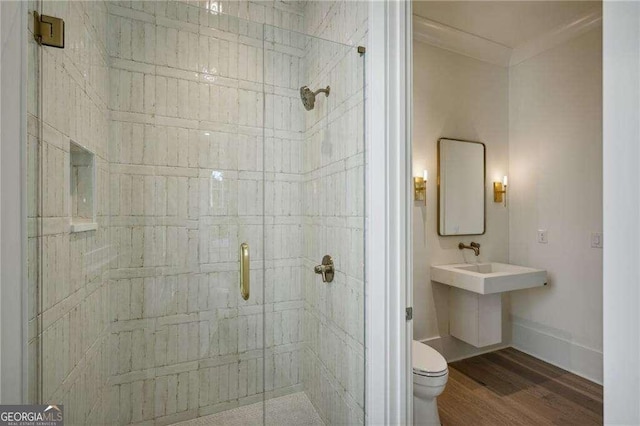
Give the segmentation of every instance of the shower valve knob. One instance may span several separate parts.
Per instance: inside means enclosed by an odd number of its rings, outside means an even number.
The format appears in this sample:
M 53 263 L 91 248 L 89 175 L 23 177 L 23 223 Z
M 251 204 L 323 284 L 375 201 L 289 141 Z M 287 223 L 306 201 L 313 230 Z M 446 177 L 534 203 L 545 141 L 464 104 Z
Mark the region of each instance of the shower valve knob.
M 322 275 L 323 282 L 332 282 L 334 277 L 334 266 L 333 261 L 330 255 L 325 255 L 322 260 L 322 264 L 314 267 L 314 273 Z

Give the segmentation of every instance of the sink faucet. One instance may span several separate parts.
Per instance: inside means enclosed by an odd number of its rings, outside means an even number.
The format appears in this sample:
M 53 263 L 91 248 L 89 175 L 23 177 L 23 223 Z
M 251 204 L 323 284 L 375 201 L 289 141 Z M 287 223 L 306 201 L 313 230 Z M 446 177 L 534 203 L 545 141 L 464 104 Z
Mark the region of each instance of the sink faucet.
M 469 246 L 465 245 L 464 243 L 460 242 L 458 246 L 460 250 L 466 249 L 470 249 L 474 251 L 475 256 L 479 256 L 480 252 L 480 245 L 479 243 L 471 242 Z

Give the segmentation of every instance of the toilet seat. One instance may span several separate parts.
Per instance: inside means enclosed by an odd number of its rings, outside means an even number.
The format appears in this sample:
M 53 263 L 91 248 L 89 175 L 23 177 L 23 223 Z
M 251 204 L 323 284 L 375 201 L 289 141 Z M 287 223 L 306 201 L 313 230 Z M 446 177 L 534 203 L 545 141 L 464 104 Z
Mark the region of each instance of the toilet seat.
M 418 376 L 427 377 L 440 377 L 448 375 L 448 370 L 447 363 L 443 356 L 434 349 L 427 345 L 414 340 L 412 347 L 412 354 L 413 374 Z
M 420 342 L 414 340 L 412 344 L 413 390 L 413 417 L 415 425 L 441 425 L 437 404 L 437 397 L 441 395 L 445 389 L 448 379 L 448 369 L 446 361 L 436 350 Z

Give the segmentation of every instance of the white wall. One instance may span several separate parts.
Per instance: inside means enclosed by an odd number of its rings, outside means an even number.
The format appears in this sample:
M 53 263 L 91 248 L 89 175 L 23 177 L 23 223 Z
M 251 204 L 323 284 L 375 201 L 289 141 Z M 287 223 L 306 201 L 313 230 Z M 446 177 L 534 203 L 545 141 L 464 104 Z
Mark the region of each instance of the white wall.
M 602 232 L 602 106 L 601 29 L 598 28 L 511 68 L 509 98 L 509 167 L 510 173 L 509 263 L 547 269 L 550 284 L 545 287 L 511 293 L 511 309 L 514 346 L 569 370 L 599 382 L 602 378 L 602 249 L 591 248 L 591 232 Z M 537 229 L 548 229 L 548 244 L 537 243 Z
M 640 159 L 640 126 L 638 113 L 640 106 L 640 2 L 605 2 L 603 10 L 604 28 L 604 142 L 603 146 L 604 182 L 604 229 L 606 237 L 604 252 L 604 390 L 604 424 L 627 425 L 640 425 L 640 334 L 637 329 L 640 322 L 640 294 L 639 290 L 640 272 L 638 265 L 640 250 L 638 243 L 640 235 L 640 170 L 638 166 Z
M 417 204 L 413 207 L 414 291 L 414 339 L 420 340 L 448 336 L 448 287 L 430 281 L 430 265 L 463 262 L 508 260 L 508 213 L 503 204 L 493 203 L 492 182 L 507 174 L 508 152 L 508 73 L 506 68 L 480 61 L 414 40 L 414 93 L 413 175 L 422 175 L 422 170 L 426 168 L 429 172 L 426 206 Z M 456 237 L 439 237 L 437 231 L 437 140 L 441 137 L 458 138 L 486 143 L 486 235 Z M 477 259 L 470 250 L 460 251 L 457 246 L 460 241 L 467 243 L 474 241 L 481 243 L 481 254 Z M 456 353 L 445 353 L 448 358 L 457 357 Z

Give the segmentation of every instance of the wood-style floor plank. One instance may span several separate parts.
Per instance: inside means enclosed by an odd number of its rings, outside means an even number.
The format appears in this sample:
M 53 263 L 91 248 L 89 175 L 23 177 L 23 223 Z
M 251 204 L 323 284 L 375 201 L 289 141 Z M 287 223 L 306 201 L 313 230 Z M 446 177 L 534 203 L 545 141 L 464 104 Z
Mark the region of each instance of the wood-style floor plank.
M 441 422 L 446 426 L 489 425 L 585 425 L 601 425 L 603 421 L 602 396 L 602 386 L 511 348 L 500 350 L 449 364 L 449 379 L 444 392 L 438 399 L 438 404 Z
M 536 370 L 542 374 L 546 375 L 551 378 L 557 378 L 575 388 L 575 389 L 588 395 L 592 398 L 601 402 L 603 401 L 603 390 L 602 386 L 596 383 L 592 382 L 574 374 L 572 374 L 560 368 L 538 359 L 530 356 L 512 348 L 508 348 L 497 353 L 502 356 L 505 356 L 528 367 Z

